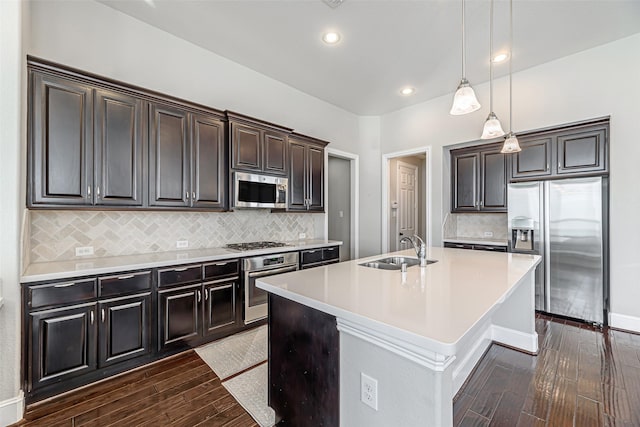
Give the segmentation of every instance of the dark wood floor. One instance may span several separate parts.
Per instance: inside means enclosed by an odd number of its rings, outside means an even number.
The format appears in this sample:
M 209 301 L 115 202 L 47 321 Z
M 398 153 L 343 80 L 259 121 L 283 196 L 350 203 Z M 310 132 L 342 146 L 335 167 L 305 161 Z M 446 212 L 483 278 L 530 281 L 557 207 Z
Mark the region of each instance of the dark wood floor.
M 540 315 L 536 316 L 536 329 L 539 335 L 539 355 L 534 357 L 497 345 L 492 345 L 458 395 L 454 403 L 454 426 L 540 426 L 555 427 L 572 426 L 579 427 L 602 426 L 640 426 L 640 336 L 610 329 L 602 332 L 580 324 Z
M 536 328 L 539 335 L 540 353 L 535 357 L 497 345 L 492 345 L 454 401 L 454 426 L 538 426 L 543 427 L 640 426 L 640 336 L 613 330 L 598 331 L 583 325 L 538 315 L 536 319 Z M 258 426 L 255 422 L 222 386 L 220 380 L 193 350 L 146 367 L 29 407 L 20 426 L 110 426 L 166 425 L 187 426 Z
M 194 351 L 189 351 L 128 373 L 28 407 L 24 419 L 18 426 L 45 426 L 49 427 L 68 426 L 144 426 L 148 425 L 161 426 L 210 426 L 241 427 L 257 425 L 249 415 L 235 400 L 222 385 L 219 379 Z

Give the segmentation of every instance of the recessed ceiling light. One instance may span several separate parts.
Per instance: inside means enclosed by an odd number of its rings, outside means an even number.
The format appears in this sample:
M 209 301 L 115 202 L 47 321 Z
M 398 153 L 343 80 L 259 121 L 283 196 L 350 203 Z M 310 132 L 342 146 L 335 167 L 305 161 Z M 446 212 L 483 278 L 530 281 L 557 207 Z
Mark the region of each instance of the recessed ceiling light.
M 401 95 L 406 96 L 412 95 L 415 91 L 415 88 L 411 87 L 406 87 L 400 90 Z
M 495 63 L 499 63 L 503 62 L 508 58 L 508 54 L 504 53 L 499 53 L 494 56 L 492 61 Z
M 331 45 L 336 44 L 340 41 L 341 37 L 339 33 L 335 32 L 327 32 L 322 36 L 322 40 L 327 44 Z

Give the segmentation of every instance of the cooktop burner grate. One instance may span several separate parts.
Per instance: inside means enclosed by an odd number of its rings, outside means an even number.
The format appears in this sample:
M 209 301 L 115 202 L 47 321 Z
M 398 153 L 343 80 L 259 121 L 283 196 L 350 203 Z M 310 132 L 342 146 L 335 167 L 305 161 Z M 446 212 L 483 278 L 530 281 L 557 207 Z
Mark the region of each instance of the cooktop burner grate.
M 225 246 L 229 249 L 243 251 L 254 250 L 259 249 L 274 248 L 287 246 L 287 244 L 281 242 L 267 241 L 261 241 L 257 242 L 253 242 L 237 243 L 228 244 Z

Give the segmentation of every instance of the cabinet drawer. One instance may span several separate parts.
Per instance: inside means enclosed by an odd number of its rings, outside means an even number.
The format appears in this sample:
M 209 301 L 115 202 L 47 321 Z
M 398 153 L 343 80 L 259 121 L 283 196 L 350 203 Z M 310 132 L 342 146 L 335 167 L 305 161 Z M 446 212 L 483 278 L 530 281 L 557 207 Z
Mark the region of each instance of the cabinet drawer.
M 204 266 L 204 280 L 236 276 L 239 274 L 239 261 L 236 259 L 232 260 L 227 260 L 206 264 Z
M 201 281 L 202 277 L 202 265 L 198 264 L 199 265 L 191 265 L 158 270 L 158 287 L 164 287 L 174 285 L 191 283 Z
M 144 272 L 139 272 L 114 276 L 102 277 L 98 278 L 99 290 L 100 297 L 111 296 L 116 296 L 151 289 L 151 271 L 142 271 Z
M 88 301 L 97 297 L 96 286 L 96 278 L 89 279 L 80 279 L 61 282 L 30 286 L 28 287 L 27 304 L 29 309 L 33 309 L 50 306 Z
M 301 261 L 303 265 L 306 264 L 319 262 L 323 260 L 323 251 L 322 247 L 317 249 L 311 250 L 301 251 Z
M 325 248 L 323 250 L 323 260 L 326 261 L 332 260 L 339 259 L 340 255 L 338 246 L 333 247 Z

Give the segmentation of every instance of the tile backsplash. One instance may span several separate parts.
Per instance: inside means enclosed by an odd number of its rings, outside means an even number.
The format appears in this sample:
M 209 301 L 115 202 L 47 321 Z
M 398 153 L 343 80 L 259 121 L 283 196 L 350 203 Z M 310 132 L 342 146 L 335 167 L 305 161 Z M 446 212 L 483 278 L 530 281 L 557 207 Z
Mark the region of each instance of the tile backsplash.
M 489 213 L 475 214 L 447 214 L 443 227 L 443 232 L 444 238 L 458 238 L 462 237 L 473 238 L 484 238 L 484 232 L 489 232 L 493 233 L 492 239 L 508 239 L 507 218 L 507 214 L 493 214 Z
M 267 240 L 285 241 L 298 239 L 300 233 L 305 233 L 308 239 L 317 238 L 323 235 L 322 227 L 324 214 L 290 213 L 272 213 L 261 209 L 221 213 L 199 212 L 152 212 L 130 211 L 30 211 L 29 228 L 30 263 L 76 259 L 75 248 L 93 246 L 95 257 L 115 256 L 176 250 L 176 240 L 188 240 L 188 249 L 197 249 L 223 246 L 228 243 Z

